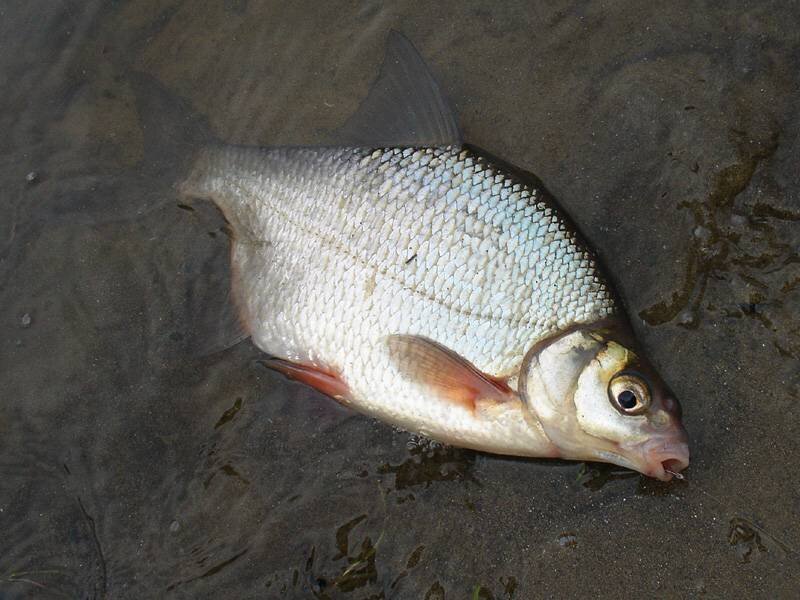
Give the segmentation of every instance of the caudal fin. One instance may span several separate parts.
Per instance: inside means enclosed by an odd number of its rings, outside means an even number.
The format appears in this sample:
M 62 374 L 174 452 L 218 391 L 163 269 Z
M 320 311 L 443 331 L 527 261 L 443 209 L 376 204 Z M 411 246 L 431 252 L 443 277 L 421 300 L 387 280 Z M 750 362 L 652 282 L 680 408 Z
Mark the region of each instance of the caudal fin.
M 184 352 L 193 357 L 207 356 L 230 347 L 249 336 L 239 318 L 231 287 L 230 262 L 230 229 L 223 215 L 212 202 L 203 200 L 201 194 L 187 192 L 186 187 L 198 159 L 211 147 L 218 146 L 206 119 L 187 102 L 167 89 L 151 76 L 132 72 L 131 78 L 145 148 L 143 163 L 140 167 L 141 176 L 153 182 L 162 182 L 157 193 L 141 202 L 140 211 L 172 210 L 182 216 L 180 227 L 193 231 L 197 237 L 195 246 L 188 248 L 182 262 L 180 275 L 173 279 L 175 288 L 168 290 L 174 301 L 182 305 L 178 312 L 184 316 L 178 328 Z

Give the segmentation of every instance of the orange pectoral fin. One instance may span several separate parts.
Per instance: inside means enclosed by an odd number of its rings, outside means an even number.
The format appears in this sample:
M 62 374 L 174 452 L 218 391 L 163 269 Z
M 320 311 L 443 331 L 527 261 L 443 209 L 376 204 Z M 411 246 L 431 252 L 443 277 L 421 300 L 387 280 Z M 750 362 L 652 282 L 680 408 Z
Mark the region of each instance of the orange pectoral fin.
M 429 386 L 438 397 L 474 412 L 479 405 L 499 404 L 516 398 L 516 394 L 508 386 L 505 382 L 482 372 L 464 358 L 434 341 L 420 336 L 402 335 L 391 335 L 386 337 L 386 343 L 394 363 L 400 372 L 409 379 Z
M 259 362 L 267 367 L 278 371 L 287 377 L 301 382 L 310 386 L 324 394 L 342 402 L 347 402 L 350 396 L 349 388 L 337 373 L 326 370 L 320 367 L 296 363 L 276 358 L 269 358 Z

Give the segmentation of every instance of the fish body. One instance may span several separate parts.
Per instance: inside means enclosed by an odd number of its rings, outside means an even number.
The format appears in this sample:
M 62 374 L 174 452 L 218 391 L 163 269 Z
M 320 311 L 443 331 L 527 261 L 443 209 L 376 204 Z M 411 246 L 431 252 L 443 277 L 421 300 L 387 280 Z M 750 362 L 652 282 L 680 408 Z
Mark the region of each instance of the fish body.
M 400 88 L 372 92 L 360 110 L 373 119 L 382 102 L 407 105 L 414 134 L 394 145 L 252 148 L 217 145 L 203 149 L 180 189 L 185 196 L 212 199 L 232 226 L 232 290 L 241 321 L 256 345 L 271 356 L 266 364 L 307 383 L 366 414 L 446 443 L 500 454 L 598 460 L 620 464 L 666 480 L 688 464 L 688 449 L 677 402 L 637 348 L 613 292 L 588 248 L 538 180 L 460 142 L 452 117 L 438 111 L 445 103 L 409 41 L 393 33 L 380 79 L 396 84 L 415 70 L 422 81 L 419 94 Z M 380 119 L 391 139 L 402 137 L 403 114 Z M 403 66 L 396 74 L 386 72 L 388 64 Z M 424 102 L 433 106 L 433 115 L 426 117 Z
M 386 347 L 385 338 L 390 334 L 419 335 L 443 345 L 495 378 L 516 378 L 526 351 L 538 341 L 570 325 L 593 322 L 612 316 L 617 309 L 609 288 L 598 271 L 595 260 L 562 219 L 542 189 L 509 173 L 467 148 L 288 148 L 262 149 L 221 147 L 206 150 L 183 189 L 187 195 L 213 198 L 236 232 L 232 250 L 234 288 L 242 317 L 256 345 L 273 356 L 337 373 L 350 391 L 346 402 L 362 411 L 395 424 L 455 444 L 507 454 L 541 454 L 541 436 L 522 418 L 519 405 L 506 407 L 491 418 L 475 418 L 468 410 L 438 398 L 400 372 Z

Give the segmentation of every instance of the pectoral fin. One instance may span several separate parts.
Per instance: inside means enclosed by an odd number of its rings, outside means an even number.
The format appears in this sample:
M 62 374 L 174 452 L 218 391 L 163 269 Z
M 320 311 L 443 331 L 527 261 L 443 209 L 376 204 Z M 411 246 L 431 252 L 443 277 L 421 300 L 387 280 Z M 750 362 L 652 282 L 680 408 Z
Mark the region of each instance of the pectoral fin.
M 501 380 L 492 377 L 482 372 L 464 358 L 447 348 L 427 338 L 419 336 L 397 334 L 388 336 L 385 339 L 389 354 L 401 374 L 408 379 L 427 386 L 440 398 L 473 411 L 482 406 L 506 402 L 516 398 L 516 394 Z

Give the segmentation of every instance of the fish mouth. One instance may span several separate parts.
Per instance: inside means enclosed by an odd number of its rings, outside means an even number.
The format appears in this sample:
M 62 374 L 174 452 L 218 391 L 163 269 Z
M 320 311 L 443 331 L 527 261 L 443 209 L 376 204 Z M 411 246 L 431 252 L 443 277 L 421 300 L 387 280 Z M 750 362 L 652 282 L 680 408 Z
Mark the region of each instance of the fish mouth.
M 690 455 L 688 445 L 684 436 L 665 438 L 657 438 L 649 440 L 643 444 L 640 450 L 643 464 L 640 470 L 647 475 L 663 481 L 669 481 L 683 470 L 688 467 Z

